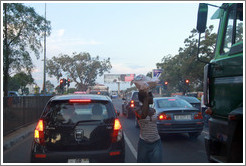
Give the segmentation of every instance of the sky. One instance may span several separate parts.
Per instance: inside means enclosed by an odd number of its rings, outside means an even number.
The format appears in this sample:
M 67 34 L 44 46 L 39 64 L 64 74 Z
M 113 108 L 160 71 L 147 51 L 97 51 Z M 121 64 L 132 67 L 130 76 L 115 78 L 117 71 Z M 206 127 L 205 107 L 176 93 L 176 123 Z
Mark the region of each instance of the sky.
M 46 1 L 46 17 L 51 23 L 52 30 L 51 35 L 46 38 L 46 55 L 47 59 L 64 54 L 72 55 L 73 52 L 88 52 L 93 57 L 99 56 L 101 60 L 110 58 L 112 68 L 109 74 L 146 74 L 156 68 L 156 63 L 161 62 L 162 58 L 168 54 L 177 55 L 180 47 L 184 47 L 184 40 L 191 34 L 190 31 L 196 27 L 198 6 L 198 2 L 178 2 L 172 1 L 166 2 L 155 2 L 149 1 L 141 2 L 77 2 L 59 1 L 50 2 Z M 38 86 L 42 88 L 43 80 L 43 57 L 44 53 L 42 52 L 38 61 L 33 54 L 32 56 L 35 68 L 32 74 Z M 44 16 L 45 10 L 45 1 L 37 3 L 29 3 L 25 2 L 24 5 L 33 7 L 39 15 Z M 209 7 L 208 20 L 208 25 L 214 24 L 217 30 L 218 20 L 213 21 L 209 19 L 216 10 L 214 7 Z M 47 73 L 46 79 L 51 81 L 56 86 L 59 84 L 55 78 L 50 78 Z M 129 84 L 121 83 L 121 90 L 130 87 Z M 117 84 L 110 84 L 110 90 L 117 90 Z M 97 78 L 97 83 L 104 83 L 103 77 Z M 219 6 L 222 3 L 218 1 L 212 3 Z

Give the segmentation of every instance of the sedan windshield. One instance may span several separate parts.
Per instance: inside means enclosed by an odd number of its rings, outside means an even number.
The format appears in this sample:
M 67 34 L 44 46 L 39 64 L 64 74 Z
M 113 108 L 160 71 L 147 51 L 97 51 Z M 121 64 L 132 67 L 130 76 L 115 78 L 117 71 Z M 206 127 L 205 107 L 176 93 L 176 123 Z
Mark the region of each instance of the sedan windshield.
M 158 100 L 157 101 L 157 107 L 160 108 L 192 108 L 192 104 L 191 106 L 187 101 L 180 99 L 160 99 Z

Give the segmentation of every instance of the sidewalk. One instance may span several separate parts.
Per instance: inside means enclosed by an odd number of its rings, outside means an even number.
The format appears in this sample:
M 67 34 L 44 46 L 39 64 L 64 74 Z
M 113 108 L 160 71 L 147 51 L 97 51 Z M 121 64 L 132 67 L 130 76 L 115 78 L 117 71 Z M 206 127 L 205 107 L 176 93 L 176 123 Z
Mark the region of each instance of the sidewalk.
M 3 137 L 3 151 L 4 151 L 10 148 L 17 143 L 27 137 L 31 134 L 33 134 L 35 128 L 37 124 L 36 122 L 34 123 L 33 123 L 27 126 L 21 128 Z

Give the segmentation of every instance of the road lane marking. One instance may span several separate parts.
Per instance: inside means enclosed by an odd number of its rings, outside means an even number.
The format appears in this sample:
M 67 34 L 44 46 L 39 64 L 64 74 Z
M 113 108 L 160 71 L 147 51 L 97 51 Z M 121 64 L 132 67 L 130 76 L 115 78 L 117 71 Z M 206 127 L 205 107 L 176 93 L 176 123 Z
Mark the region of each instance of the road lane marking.
M 137 158 L 137 152 L 133 146 L 128 138 L 124 132 L 124 137 L 127 144 L 135 158 L 136 160 Z

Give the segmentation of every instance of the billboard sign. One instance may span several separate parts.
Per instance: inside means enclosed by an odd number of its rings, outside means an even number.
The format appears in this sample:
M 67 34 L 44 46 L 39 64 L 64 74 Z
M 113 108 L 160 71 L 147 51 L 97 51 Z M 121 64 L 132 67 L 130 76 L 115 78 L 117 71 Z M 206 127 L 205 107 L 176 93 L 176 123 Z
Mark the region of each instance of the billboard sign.
M 153 70 L 152 74 L 153 78 L 155 77 L 159 78 L 161 74 L 163 71 L 163 69 L 153 69 Z
M 119 81 L 122 82 L 130 82 L 134 79 L 135 75 L 136 74 L 104 74 L 104 83 L 108 83 L 119 82 Z

